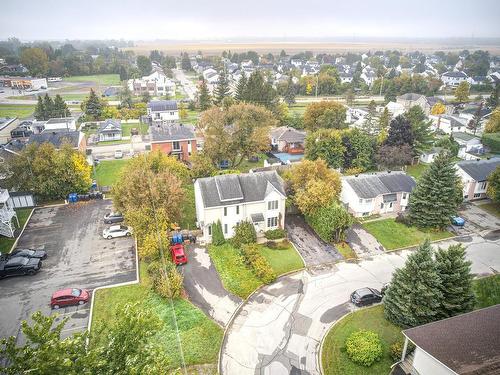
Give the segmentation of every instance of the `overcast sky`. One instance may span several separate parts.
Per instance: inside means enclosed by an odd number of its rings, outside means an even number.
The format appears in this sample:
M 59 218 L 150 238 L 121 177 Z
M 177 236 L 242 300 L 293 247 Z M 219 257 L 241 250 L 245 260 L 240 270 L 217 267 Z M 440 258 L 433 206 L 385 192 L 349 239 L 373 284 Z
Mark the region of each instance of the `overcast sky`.
M 244 0 L 90 0 L 80 1 L 58 0 L 0 0 L 0 39 L 15 36 L 24 40 L 43 39 L 131 39 L 140 40 L 173 39 L 183 40 L 198 39 L 231 39 L 245 37 L 291 38 L 296 37 L 313 38 L 343 36 L 348 37 L 427 37 L 435 38 L 446 37 L 500 37 L 500 0 L 419 0 L 415 1 L 401 0 Z

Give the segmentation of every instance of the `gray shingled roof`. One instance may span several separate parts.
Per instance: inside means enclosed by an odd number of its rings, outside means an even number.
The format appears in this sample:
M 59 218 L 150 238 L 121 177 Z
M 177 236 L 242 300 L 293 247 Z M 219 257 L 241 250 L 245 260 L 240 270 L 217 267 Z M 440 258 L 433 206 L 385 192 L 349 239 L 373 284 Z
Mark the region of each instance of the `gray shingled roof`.
M 493 158 L 488 160 L 488 159 L 475 160 L 463 161 L 456 164 L 476 181 L 483 181 L 487 180 L 488 176 L 500 165 L 500 158 Z
M 45 131 L 39 134 L 34 134 L 29 137 L 29 144 L 35 143 L 40 144 L 47 142 L 53 144 L 56 148 L 60 148 L 62 144 L 66 141 L 74 148 L 79 147 L 80 131 Z
M 150 111 L 166 111 L 177 110 L 177 102 L 173 100 L 154 100 L 149 102 L 147 106 L 152 110 Z
M 150 126 L 151 140 L 153 142 L 159 142 L 181 140 L 191 140 L 196 138 L 195 133 L 194 126 L 187 124 L 164 124 L 158 123 Z
M 203 203 L 206 208 L 242 203 L 262 201 L 269 193 L 275 189 L 283 195 L 286 195 L 284 189 L 284 182 L 275 170 L 266 172 L 261 172 L 242 174 L 233 174 L 221 175 L 213 177 L 201 178 L 197 180 L 200 187 Z
M 404 330 L 403 334 L 411 340 L 414 344 L 458 374 L 497 374 L 500 367 L 500 342 L 499 338 L 500 316 L 500 305 L 493 306 L 424 325 Z
M 100 121 L 98 133 L 113 132 L 117 132 L 117 131 L 121 132 L 121 121 L 117 119 L 106 119 L 106 120 L 101 122 Z M 108 125 L 112 125 L 112 126 L 108 128 Z
M 467 76 L 464 72 L 458 71 L 453 71 L 449 72 L 445 72 L 443 75 L 443 76 L 450 77 L 463 78 L 467 78 Z
M 305 132 L 298 131 L 292 128 L 283 126 L 272 130 L 271 133 L 272 136 L 279 141 L 283 141 L 289 143 L 303 143 L 305 139 Z
M 382 195 L 403 192 L 411 192 L 416 184 L 413 178 L 401 172 L 390 172 L 392 173 L 374 174 L 362 174 L 357 176 L 347 176 L 343 178 L 352 188 L 360 198 L 369 199 Z
M 407 93 L 397 97 L 397 99 L 405 100 L 410 101 L 416 101 L 420 99 L 423 95 L 415 93 Z

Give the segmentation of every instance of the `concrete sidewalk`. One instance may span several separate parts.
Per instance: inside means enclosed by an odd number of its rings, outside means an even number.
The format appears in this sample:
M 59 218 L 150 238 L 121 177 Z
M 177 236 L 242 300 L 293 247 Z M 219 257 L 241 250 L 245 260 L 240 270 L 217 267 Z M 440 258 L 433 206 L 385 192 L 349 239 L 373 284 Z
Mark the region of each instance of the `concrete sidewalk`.
M 396 268 L 401 267 L 412 250 L 405 250 L 377 255 L 363 260 L 357 263 L 338 263 L 313 274 L 305 270 L 293 275 L 281 278 L 275 283 L 262 289 L 248 300 L 235 317 L 227 332 L 223 345 L 220 367 L 221 374 L 229 375 L 236 374 L 320 374 L 317 358 L 321 340 L 332 323 L 354 308 L 352 304 L 348 303 L 350 293 L 357 288 L 368 286 L 378 288 L 390 280 L 393 272 Z M 500 272 L 500 239 L 491 241 L 477 236 L 460 239 L 467 248 L 467 258 L 472 261 L 472 273 L 481 276 Z M 438 245 L 444 247 L 457 242 L 451 239 Z

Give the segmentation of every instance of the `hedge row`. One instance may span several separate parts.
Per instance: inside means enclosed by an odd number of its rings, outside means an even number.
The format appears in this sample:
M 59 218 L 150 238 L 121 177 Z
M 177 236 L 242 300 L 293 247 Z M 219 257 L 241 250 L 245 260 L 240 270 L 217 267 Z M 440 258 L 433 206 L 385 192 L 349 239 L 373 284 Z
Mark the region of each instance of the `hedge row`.
M 258 244 L 248 244 L 242 246 L 241 251 L 247 265 L 251 267 L 256 276 L 260 279 L 266 284 L 272 283 L 276 278 L 276 276 L 272 268 L 265 257 L 260 254 Z
M 272 240 L 284 238 L 286 237 L 286 232 L 284 229 L 278 228 L 277 229 L 271 230 L 266 231 L 264 234 L 265 238 L 269 240 Z

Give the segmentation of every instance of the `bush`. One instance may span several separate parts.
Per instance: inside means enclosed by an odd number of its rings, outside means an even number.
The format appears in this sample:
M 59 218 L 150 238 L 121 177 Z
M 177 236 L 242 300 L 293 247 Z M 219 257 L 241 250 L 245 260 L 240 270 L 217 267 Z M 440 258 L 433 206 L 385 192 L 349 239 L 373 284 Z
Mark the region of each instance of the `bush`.
M 284 229 L 278 228 L 277 229 L 271 230 L 266 231 L 264 234 L 265 238 L 271 240 L 279 239 L 287 237 L 286 236 L 286 232 Z
M 256 276 L 260 279 L 266 284 L 273 282 L 277 278 L 272 268 L 266 259 L 266 258 L 261 255 L 259 251 L 258 245 L 254 244 L 242 245 L 241 252 L 247 265 L 251 267 Z
M 216 245 L 217 246 L 223 245 L 225 243 L 225 239 L 223 234 L 221 222 L 217 221 L 216 223 L 212 225 L 212 244 Z
M 318 235 L 322 239 L 326 242 L 336 241 L 337 242 L 344 240 L 345 232 L 353 223 L 353 219 L 352 217 L 343 206 L 337 203 L 334 203 L 330 205 L 320 208 L 310 215 L 306 215 L 306 221 Z
M 411 226 L 411 221 L 409 215 L 408 216 L 407 212 L 400 212 L 395 219 L 395 222 L 403 224 L 407 226 Z
M 404 346 L 404 342 L 400 340 L 395 342 L 390 346 L 390 356 L 393 361 L 396 362 L 400 361 L 402 354 L 402 353 Z M 411 353 L 415 348 L 415 346 L 410 342 L 409 342 L 407 347 L 407 351 L 406 353 L 407 355 Z
M 232 239 L 232 244 L 239 249 L 242 245 L 247 244 L 255 243 L 257 241 L 257 237 L 254 225 L 248 221 L 242 221 L 235 226 L 235 231 L 234 235 Z
M 286 239 L 281 240 L 283 241 L 277 241 L 279 242 L 273 241 L 267 241 L 265 246 L 271 249 L 280 249 L 278 250 L 284 249 L 288 249 L 290 246 L 290 242 Z
M 154 291 L 161 296 L 167 298 L 177 298 L 181 297 L 183 290 L 183 276 L 177 270 L 174 264 L 168 261 L 164 270 L 162 263 L 158 261 L 155 261 L 149 264 L 147 271 L 151 281 L 151 286 Z
M 346 351 L 350 359 L 356 363 L 368 367 L 372 365 L 375 362 L 381 359 L 383 352 L 382 346 L 378 334 L 372 331 L 362 330 L 358 330 L 349 336 L 346 341 Z

